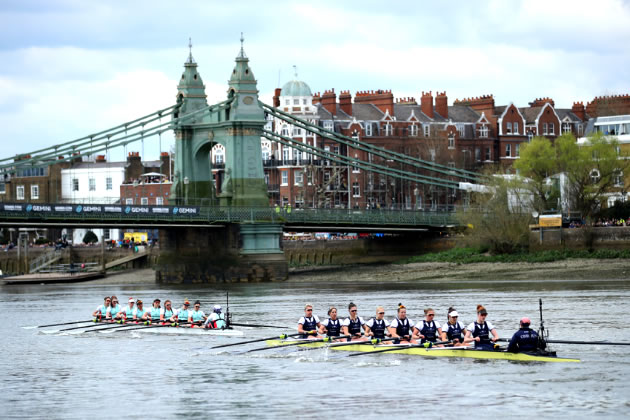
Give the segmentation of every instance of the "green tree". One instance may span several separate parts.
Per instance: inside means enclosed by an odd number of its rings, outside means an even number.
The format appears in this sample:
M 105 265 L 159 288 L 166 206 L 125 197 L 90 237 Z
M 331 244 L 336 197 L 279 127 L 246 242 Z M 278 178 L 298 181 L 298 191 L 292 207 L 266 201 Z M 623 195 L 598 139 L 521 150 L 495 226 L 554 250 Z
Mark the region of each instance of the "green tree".
M 556 152 L 550 140 L 544 137 L 534 137 L 530 143 L 523 144 L 519 159 L 515 161 L 514 166 L 518 171 L 521 176 L 528 178 L 530 181 L 524 184 L 524 187 L 530 191 L 532 195 L 532 205 L 540 214 L 545 210 L 556 207 L 557 199 L 557 193 L 553 192 L 552 185 L 547 182 L 548 177 L 556 173 L 557 167 Z
M 94 232 L 90 230 L 88 230 L 84 236 L 82 241 L 86 244 L 90 243 L 94 243 L 98 242 L 98 238 Z

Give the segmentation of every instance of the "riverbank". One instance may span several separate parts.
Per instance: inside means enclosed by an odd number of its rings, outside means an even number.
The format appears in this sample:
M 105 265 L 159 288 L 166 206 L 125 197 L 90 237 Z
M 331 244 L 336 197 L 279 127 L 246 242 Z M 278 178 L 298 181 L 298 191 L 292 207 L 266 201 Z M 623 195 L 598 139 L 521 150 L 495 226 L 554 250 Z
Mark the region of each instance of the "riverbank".
M 630 259 L 599 260 L 595 259 L 570 259 L 559 261 L 539 263 L 517 262 L 505 263 L 491 262 L 463 264 L 440 262 L 429 262 L 402 264 L 362 265 L 327 267 L 314 267 L 310 269 L 301 268 L 290 270 L 289 282 L 306 282 L 311 281 L 316 277 L 319 282 L 345 282 L 349 281 L 364 282 L 404 282 L 418 280 L 433 280 L 447 282 L 453 280 L 595 280 L 630 280 Z

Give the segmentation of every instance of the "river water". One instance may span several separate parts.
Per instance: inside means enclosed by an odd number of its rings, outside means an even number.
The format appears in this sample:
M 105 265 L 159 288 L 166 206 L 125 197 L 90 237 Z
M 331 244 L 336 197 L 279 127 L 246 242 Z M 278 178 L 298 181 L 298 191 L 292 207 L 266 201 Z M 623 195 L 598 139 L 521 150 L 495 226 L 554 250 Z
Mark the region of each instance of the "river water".
M 92 284 L 0 287 L 1 360 L 0 418 L 41 418 L 78 419 L 104 417 L 153 418 L 211 417 L 228 418 L 341 418 L 352 416 L 367 418 L 469 417 L 484 416 L 597 417 L 620 418 L 630 416 L 630 347 L 554 345 L 560 356 L 580 358 L 583 363 L 521 363 L 496 360 L 434 359 L 384 353 L 348 358 L 346 352 L 277 350 L 243 354 L 242 350 L 259 347 L 261 343 L 210 351 L 209 346 L 254 338 L 265 338 L 290 329 L 247 330 L 245 338 L 121 333 L 45 334 L 40 330 L 21 327 L 87 319 L 105 295 L 116 294 L 123 303 L 130 295 L 150 303 L 155 297 L 172 299 L 178 308 L 184 299 L 200 299 L 207 313 L 215 302 L 225 305 L 225 295 L 229 290 L 230 308 L 236 322 L 252 322 L 294 327 L 306 301 L 312 303 L 322 319 L 329 304 L 335 304 L 345 316 L 349 300 L 357 303 L 360 315 L 368 319 L 377 305 L 383 305 L 390 320 L 399 301 L 406 304 L 410 318 L 418 321 L 425 306 L 434 307 L 439 321 L 444 321 L 447 307 L 455 305 L 465 325 L 472 321 L 477 303 L 485 305 L 501 337 L 509 337 L 517 329 L 520 316 L 530 316 L 538 328 L 538 299 L 543 298 L 545 325 L 554 339 L 630 341 L 630 328 L 627 321 L 630 284 L 627 280 L 575 281 L 477 281 L 455 280 L 444 283 L 425 281 L 388 283 L 352 282 L 353 271 L 343 271 L 339 282 L 322 284 L 316 273 L 306 282 L 179 287 L 150 284 Z

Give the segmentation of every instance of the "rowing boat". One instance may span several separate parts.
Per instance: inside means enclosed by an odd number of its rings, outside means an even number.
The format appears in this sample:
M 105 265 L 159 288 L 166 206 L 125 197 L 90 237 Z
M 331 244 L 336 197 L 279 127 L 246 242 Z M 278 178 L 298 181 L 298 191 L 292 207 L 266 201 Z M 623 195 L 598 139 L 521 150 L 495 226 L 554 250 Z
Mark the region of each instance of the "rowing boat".
M 387 351 L 387 353 L 391 353 L 429 357 L 447 357 L 458 358 L 491 359 L 531 362 L 580 362 L 579 359 L 564 358 L 553 356 L 534 355 L 523 353 L 512 353 L 505 351 L 496 351 L 478 350 L 473 348 L 441 347 L 426 348 L 404 345 L 387 344 L 375 345 L 365 344 L 343 345 L 344 346 L 319 342 L 309 343 L 310 340 L 300 340 L 305 342 L 297 346 L 314 348 L 318 347 L 327 348 L 333 350 L 338 350 L 358 352 L 367 352 L 384 349 L 389 349 L 397 346 L 400 349 Z M 270 346 L 281 346 L 296 342 L 296 340 L 267 340 L 266 344 Z
M 172 327 L 142 328 L 132 330 L 135 332 L 159 334 L 189 335 L 200 335 L 223 336 L 242 336 L 244 335 L 243 331 L 231 329 L 217 329 L 193 328 L 183 326 L 181 327 Z M 103 331 L 103 333 L 112 332 L 117 330 L 113 330 Z

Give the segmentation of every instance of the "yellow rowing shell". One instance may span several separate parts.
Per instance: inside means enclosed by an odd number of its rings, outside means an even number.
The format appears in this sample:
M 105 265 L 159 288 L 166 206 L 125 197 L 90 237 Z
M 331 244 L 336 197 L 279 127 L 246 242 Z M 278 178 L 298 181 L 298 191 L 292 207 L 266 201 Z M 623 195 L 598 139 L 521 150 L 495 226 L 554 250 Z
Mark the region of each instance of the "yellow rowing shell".
M 458 358 L 491 359 L 532 362 L 580 362 L 579 359 L 564 358 L 558 357 L 533 355 L 522 353 L 512 353 L 504 351 L 491 351 L 471 349 L 445 348 L 437 348 L 408 347 L 402 344 L 398 350 L 390 350 L 385 353 L 413 355 L 427 357 L 449 357 Z M 309 347 L 314 348 L 318 347 L 327 348 L 333 350 L 338 350 L 358 352 L 367 352 L 394 347 L 391 345 L 381 345 L 359 344 L 340 346 L 338 345 L 320 342 L 309 343 L 307 339 L 304 343 L 296 347 Z M 268 346 L 281 346 L 297 342 L 294 340 L 266 340 Z

